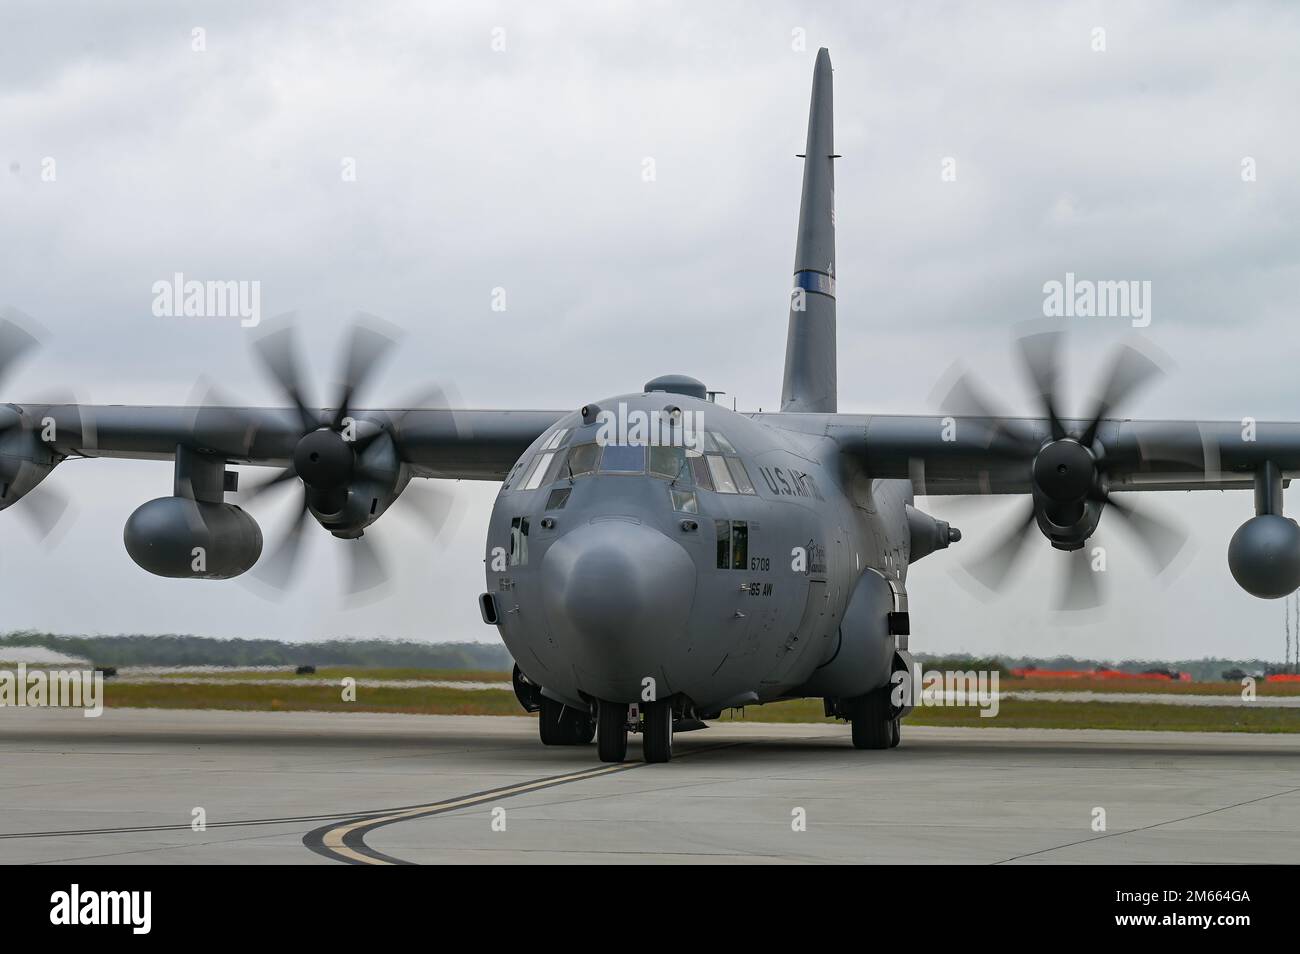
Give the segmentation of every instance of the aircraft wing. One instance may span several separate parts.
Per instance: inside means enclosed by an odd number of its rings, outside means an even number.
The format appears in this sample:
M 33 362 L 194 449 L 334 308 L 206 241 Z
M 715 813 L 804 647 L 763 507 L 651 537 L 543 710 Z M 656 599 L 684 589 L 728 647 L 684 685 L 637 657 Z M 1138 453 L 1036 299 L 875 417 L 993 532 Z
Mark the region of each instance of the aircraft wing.
M 1157 573 L 1172 563 L 1188 537 L 1184 527 L 1125 499 L 1130 491 L 1253 490 L 1253 513 L 1235 533 L 1228 547 L 1228 565 L 1239 586 L 1258 598 L 1282 598 L 1300 586 L 1300 526 L 1283 514 L 1283 489 L 1300 471 L 1300 422 L 1089 419 L 818 414 L 778 415 L 781 426 L 830 439 L 871 478 L 909 480 L 916 495 L 1020 494 L 1025 502 L 988 535 L 989 543 L 964 566 L 970 576 L 991 591 L 1002 589 L 1037 529 L 1055 548 L 1075 555 L 1062 563 L 1065 581 L 1058 609 L 1087 609 L 1101 604 L 1100 580 L 1087 544 L 1106 510 L 1131 528 Z M 939 547 L 961 538 L 959 531 L 930 518 L 942 537 Z
M 1046 418 L 975 418 L 943 416 L 834 415 L 819 423 L 825 433 L 861 459 L 873 477 L 910 479 L 917 495 L 992 494 L 1021 494 L 1033 491 L 1033 453 L 1053 439 L 1052 423 Z M 1096 427 L 1094 451 L 1109 491 L 1150 491 L 1252 489 L 1256 474 L 1267 462 L 1275 465 L 1284 481 L 1300 474 L 1300 422 L 1237 421 L 1103 420 Z M 1089 422 L 1063 420 L 1068 431 L 1079 435 Z
M 386 578 L 383 562 L 365 532 L 400 496 L 433 534 L 439 533 L 453 504 L 451 496 L 430 485 L 411 486 L 412 477 L 501 481 L 529 445 L 566 412 L 431 409 L 269 408 L 222 406 L 96 406 L 69 404 L 0 405 L 0 510 L 13 506 L 43 537 L 54 528 L 68 504 L 56 490 L 36 487 L 63 460 L 102 457 L 174 461 L 171 494 L 143 502 L 127 521 L 123 536 L 132 560 L 150 572 L 166 577 L 228 579 L 249 570 L 263 554 L 263 535 L 255 519 L 225 496 L 238 490 L 243 504 L 276 487 L 298 487 L 296 513 L 270 557 L 258 564 L 263 583 L 282 590 L 293 578 L 305 529 L 313 519 L 336 537 L 347 540 L 349 593 L 370 589 Z M 229 464 L 274 467 L 271 476 L 243 487 Z
M 179 447 L 229 463 L 287 467 L 303 434 L 318 427 L 330 427 L 338 413 L 331 409 L 314 409 L 302 416 L 296 408 L 154 406 L 9 405 L 23 427 L 13 428 L 39 437 L 43 430 L 49 439 L 28 442 L 43 445 L 52 457 L 98 457 L 173 460 Z M 373 427 L 391 434 L 399 459 L 410 466 L 414 476 L 479 480 L 502 480 L 526 447 L 566 412 L 537 410 L 361 409 L 347 411 L 363 431 Z M 9 456 L 23 456 L 15 449 Z

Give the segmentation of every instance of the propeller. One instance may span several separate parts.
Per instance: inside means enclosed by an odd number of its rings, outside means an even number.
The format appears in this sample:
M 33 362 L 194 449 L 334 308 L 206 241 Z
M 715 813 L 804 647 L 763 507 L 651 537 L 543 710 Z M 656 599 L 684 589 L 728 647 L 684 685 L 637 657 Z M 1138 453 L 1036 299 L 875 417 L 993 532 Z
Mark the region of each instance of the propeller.
M 351 401 L 395 344 L 394 339 L 366 323 L 378 320 L 361 315 L 352 326 L 340 389 L 332 406 L 336 410 L 328 420 L 307 408 L 297 359 L 296 326 L 290 322 L 255 342 L 255 352 L 265 369 L 296 411 L 303 431 L 294 450 L 292 464 L 273 478 L 271 484 L 297 477 L 309 487 L 324 494 L 335 494 L 350 482 L 356 471 L 358 458 L 371 443 L 387 432 L 376 427 L 363 435 L 357 435 L 351 416 Z
M 257 579 L 278 591 L 286 590 L 295 579 L 301 559 L 303 542 L 312 517 L 308 492 L 302 490 L 289 524 L 275 547 L 260 560 L 253 573 Z M 344 538 L 345 553 L 348 560 L 346 593 L 356 595 L 381 587 L 388 579 L 387 563 L 368 534 L 359 533 L 354 537 Z M 414 512 L 435 537 L 445 529 L 451 512 L 452 496 L 432 486 L 412 482 L 401 492 L 400 505 Z M 273 488 L 285 486 L 297 476 L 288 468 L 272 478 L 249 489 L 245 500 L 252 501 Z
M 255 341 L 255 352 L 264 370 L 289 402 L 301 429 L 290 464 L 269 478 L 247 489 L 244 498 L 249 503 L 278 488 L 298 486 L 298 503 L 284 535 L 252 572 L 256 578 L 277 590 L 285 590 L 294 579 L 301 559 L 303 539 L 310 519 L 316 517 L 335 536 L 345 541 L 347 560 L 347 592 L 353 596 L 379 587 L 389 578 L 385 560 L 365 532 L 368 514 L 359 526 L 355 521 L 331 522 L 329 517 L 342 514 L 351 487 L 358 482 L 395 483 L 393 490 L 435 535 L 442 531 L 451 509 L 452 496 L 430 485 L 404 484 L 410 477 L 400 463 L 393 432 L 399 434 L 406 410 L 393 421 L 393 431 L 375 422 L 352 419 L 355 396 L 364 389 L 395 346 L 398 330 L 371 315 L 358 314 L 352 324 L 343 362 L 341 381 L 328 413 L 309 408 L 299 363 L 295 316 L 290 314 L 276 321 L 281 326 Z M 428 387 L 410 407 L 447 406 L 446 394 L 438 387 Z M 378 466 L 366 452 L 381 440 L 391 443 L 393 452 Z
M 1054 548 L 1068 552 L 1057 609 L 1089 609 L 1103 603 L 1100 574 L 1086 545 L 1105 509 L 1111 509 L 1136 538 L 1158 575 L 1173 561 L 1188 537 L 1181 527 L 1115 498 L 1109 491 L 1108 462 L 1097 439 L 1102 424 L 1162 372 L 1154 361 L 1132 345 L 1120 345 L 1110 358 L 1103 386 L 1084 419 L 1074 420 L 1062 416 L 1059 358 L 1063 336 L 1058 330 L 1028 332 L 1016 341 L 1020 364 L 1034 392 L 1039 412 L 1047 426 L 1046 438 L 1027 423 L 1000 414 L 968 374 L 959 375 L 942 403 L 943 413 L 978 418 L 987 430 L 987 447 L 993 455 L 1025 466 L 1032 487 L 1032 500 L 1007 521 L 993 543 L 965 566 L 969 575 L 989 590 L 1000 591 L 1010 578 L 1036 526 L 1048 538 Z
M 15 464 L 0 465 L 0 488 L 8 495 L 13 488 L 24 490 L 22 504 L 15 509 L 38 539 L 47 539 L 70 507 L 70 501 L 63 493 L 47 485 L 31 486 L 43 477 L 37 464 L 23 457 L 37 450 L 45 452 L 44 444 L 30 419 L 10 406 L 0 404 L 0 453 L 6 453 Z M 39 339 L 27 329 L 36 325 L 30 317 L 11 307 L 0 308 L 0 395 L 4 391 L 18 365 L 40 346 Z

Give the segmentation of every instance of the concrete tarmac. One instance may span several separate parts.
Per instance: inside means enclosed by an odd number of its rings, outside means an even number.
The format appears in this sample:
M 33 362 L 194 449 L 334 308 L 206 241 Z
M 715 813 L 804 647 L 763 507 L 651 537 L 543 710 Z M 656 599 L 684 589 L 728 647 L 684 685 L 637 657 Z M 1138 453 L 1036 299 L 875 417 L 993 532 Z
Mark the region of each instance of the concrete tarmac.
M 880 752 L 852 750 L 846 726 L 724 723 L 676 737 L 677 756 L 671 764 L 604 766 L 592 746 L 547 749 L 538 743 L 534 719 L 504 717 L 109 710 L 96 720 L 68 710 L 0 709 L 0 863 L 571 863 L 590 862 L 1153 863 L 1300 862 L 1300 736 L 1274 735 L 905 727 L 902 747 Z

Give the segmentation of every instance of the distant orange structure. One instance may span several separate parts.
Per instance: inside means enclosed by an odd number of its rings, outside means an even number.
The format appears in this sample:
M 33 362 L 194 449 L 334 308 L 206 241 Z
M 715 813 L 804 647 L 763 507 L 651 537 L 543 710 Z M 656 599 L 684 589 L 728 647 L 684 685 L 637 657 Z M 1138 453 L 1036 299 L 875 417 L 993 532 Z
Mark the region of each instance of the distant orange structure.
M 1300 674 L 1294 673 L 1277 673 L 1268 675 L 1264 677 L 1264 682 L 1285 682 L 1289 683 L 1296 682 L 1300 682 Z
M 1094 679 L 1192 682 L 1190 674 L 1185 672 L 1153 672 L 1133 673 L 1110 669 L 1084 670 L 1049 670 L 1030 668 L 1017 668 L 1011 670 L 1013 676 L 1021 678 L 1065 679 Z

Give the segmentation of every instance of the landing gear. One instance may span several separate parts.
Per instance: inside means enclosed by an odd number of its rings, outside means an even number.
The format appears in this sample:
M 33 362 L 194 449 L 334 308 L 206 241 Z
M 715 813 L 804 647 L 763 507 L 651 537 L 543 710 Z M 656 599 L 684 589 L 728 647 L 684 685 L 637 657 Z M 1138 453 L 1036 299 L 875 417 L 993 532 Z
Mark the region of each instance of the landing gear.
M 643 737 L 643 756 L 646 763 L 659 763 L 671 761 L 672 755 L 673 727 L 673 708 L 671 699 L 645 703 L 641 706 L 644 720 Z
M 853 746 L 858 749 L 884 749 L 896 746 L 901 738 L 901 729 L 892 709 L 887 686 L 845 701 L 845 708 L 851 724 Z
M 584 716 L 575 726 L 573 732 L 573 744 L 580 745 L 586 745 L 591 743 L 595 736 L 596 727 L 595 720 L 589 716 Z M 571 713 L 576 710 L 570 710 Z
M 540 740 L 545 745 L 584 745 L 591 742 L 596 730 L 594 720 L 583 710 L 573 708 L 555 700 L 542 696 L 540 700 L 539 723 Z
M 897 747 L 901 741 L 901 717 L 895 715 L 890 721 L 890 739 L 889 748 Z
M 602 762 L 622 762 L 626 760 L 628 737 L 628 704 L 608 702 L 602 700 L 598 704 L 596 731 L 598 755 Z

